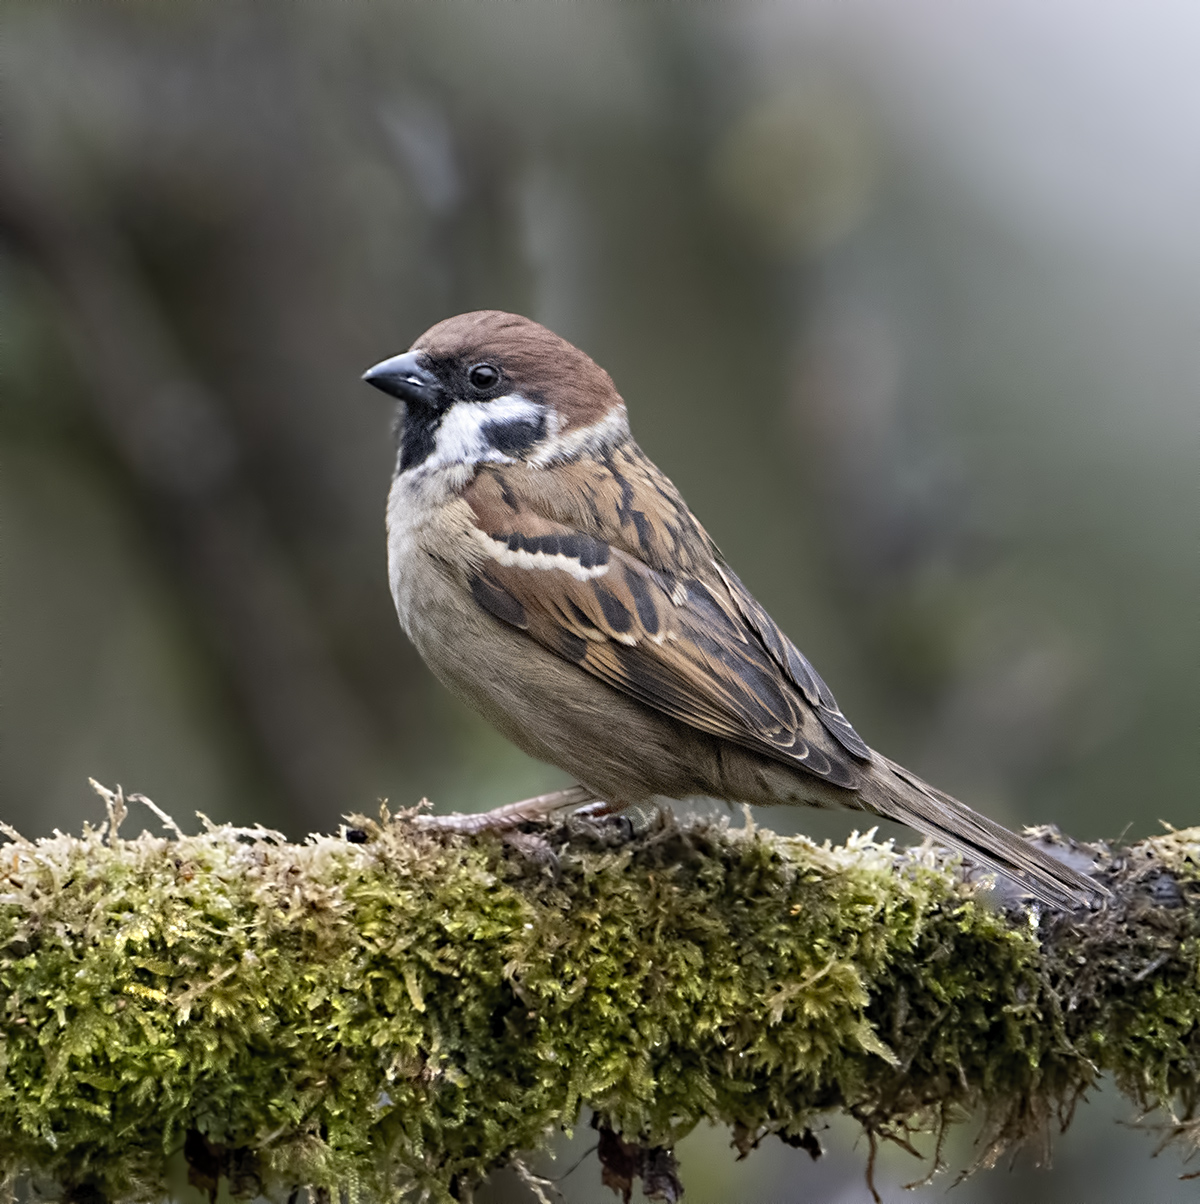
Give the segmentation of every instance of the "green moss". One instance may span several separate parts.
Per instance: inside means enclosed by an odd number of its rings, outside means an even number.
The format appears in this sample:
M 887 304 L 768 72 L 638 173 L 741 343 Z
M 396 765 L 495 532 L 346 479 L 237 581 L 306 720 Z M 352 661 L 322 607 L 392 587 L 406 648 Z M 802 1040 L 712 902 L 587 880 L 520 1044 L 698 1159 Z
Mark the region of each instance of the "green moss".
M 633 1140 L 669 1147 L 703 1118 L 728 1123 L 744 1147 L 772 1131 L 797 1136 L 818 1112 L 839 1108 L 857 1117 L 874 1137 L 937 1126 L 982 1106 L 997 1144 L 1025 1136 L 1108 1067 L 1133 1097 L 1194 1112 L 1197 1102 L 1200 830 L 1138 846 L 1147 866 L 1169 867 L 1178 899 L 1119 907 L 1126 946 L 1090 917 L 1037 933 L 1026 920 L 989 909 L 931 854 L 904 855 L 862 839 L 832 850 L 762 832 L 663 820 L 629 843 L 584 827 L 510 839 L 436 837 L 401 820 L 369 825 L 364 845 L 329 836 L 292 846 L 270 832 L 213 827 L 197 837 L 119 839 L 107 828 L 30 844 L 15 837 L 0 853 L 0 1176 L 31 1171 L 75 1194 L 129 1201 L 162 1198 L 167 1158 L 189 1138 L 189 1160 L 232 1177 L 244 1193 L 312 1185 L 384 1197 L 423 1187 L 435 1201 L 466 1197 L 470 1185 L 593 1107 Z M 1135 983 L 1115 969 L 1129 943 L 1162 962 Z M 1083 999 L 1070 1004 L 1072 957 L 1097 960 Z M 1080 954 L 1081 932 L 1100 943 Z

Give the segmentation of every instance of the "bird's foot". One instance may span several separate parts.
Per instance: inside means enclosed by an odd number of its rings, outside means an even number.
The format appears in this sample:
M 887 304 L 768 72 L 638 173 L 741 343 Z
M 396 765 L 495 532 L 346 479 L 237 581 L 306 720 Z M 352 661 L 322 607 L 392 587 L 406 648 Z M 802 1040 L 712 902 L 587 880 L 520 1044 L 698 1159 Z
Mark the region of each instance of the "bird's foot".
M 591 815 L 607 814 L 608 803 L 600 799 L 587 787 L 576 786 L 511 803 L 482 813 L 441 815 L 417 815 L 413 822 L 419 827 L 436 830 L 471 834 L 483 831 L 506 831 L 529 821 L 540 822 L 548 820 L 553 814 L 564 809 L 582 807 L 585 813 Z
M 573 814 L 577 818 L 594 820 L 611 817 L 619 814 L 625 810 L 624 805 L 593 797 L 593 801 L 579 807 Z

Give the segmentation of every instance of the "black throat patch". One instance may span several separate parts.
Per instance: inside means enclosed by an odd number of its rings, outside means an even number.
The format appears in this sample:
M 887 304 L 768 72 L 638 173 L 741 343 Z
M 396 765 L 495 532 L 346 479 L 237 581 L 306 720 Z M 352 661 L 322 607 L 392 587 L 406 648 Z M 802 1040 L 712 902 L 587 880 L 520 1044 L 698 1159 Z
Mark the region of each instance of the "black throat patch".
M 399 471 L 403 472 L 424 462 L 436 449 L 436 433 L 442 419 L 444 411 L 423 406 L 405 405 L 401 416 L 399 406 L 397 417 L 399 432 Z

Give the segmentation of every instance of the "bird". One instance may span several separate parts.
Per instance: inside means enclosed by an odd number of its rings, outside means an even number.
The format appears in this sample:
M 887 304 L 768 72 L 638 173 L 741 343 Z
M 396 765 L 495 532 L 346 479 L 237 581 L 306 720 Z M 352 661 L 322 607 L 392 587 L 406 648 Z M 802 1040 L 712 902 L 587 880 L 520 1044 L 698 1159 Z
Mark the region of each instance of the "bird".
M 1063 911 L 1088 905 L 1104 894 L 1104 887 L 871 748 L 849 723 L 824 680 L 739 579 L 670 480 L 642 451 L 631 435 L 625 403 L 607 372 L 572 344 L 528 317 L 486 309 L 444 319 L 419 336 L 407 351 L 374 364 L 362 379 L 396 401 L 396 458 L 386 511 L 389 584 L 400 624 L 436 677 L 528 755 L 566 770 L 578 785 L 474 815 L 425 817 L 441 827 L 463 832 L 511 828 L 571 807 L 602 815 L 656 800 L 707 797 L 735 803 L 851 808 L 899 822 L 1015 881 L 1026 894 Z

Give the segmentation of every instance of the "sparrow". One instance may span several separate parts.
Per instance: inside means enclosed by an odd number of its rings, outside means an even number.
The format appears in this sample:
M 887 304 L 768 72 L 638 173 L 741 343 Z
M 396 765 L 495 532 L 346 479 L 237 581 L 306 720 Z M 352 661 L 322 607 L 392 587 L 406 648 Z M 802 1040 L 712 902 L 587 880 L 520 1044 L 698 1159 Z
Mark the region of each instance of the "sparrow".
M 1104 892 L 1101 886 L 872 749 L 851 726 L 823 679 L 740 581 L 674 486 L 633 441 L 623 401 L 607 372 L 576 347 L 529 318 L 498 311 L 476 311 L 445 319 L 421 335 L 409 350 L 370 367 L 362 379 L 397 400 L 396 459 L 386 513 L 389 582 L 400 624 L 435 675 L 522 750 L 567 771 L 579 785 L 476 815 L 436 817 L 437 825 L 463 831 L 510 827 L 582 803 L 603 814 L 653 800 L 704 796 L 731 802 L 853 808 L 904 824 L 1015 880 L 1029 895 L 1058 908 L 1078 907 Z

